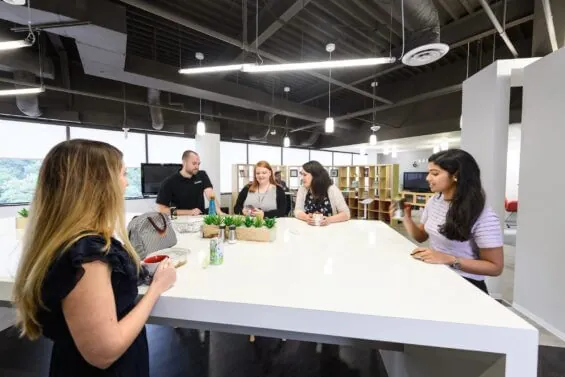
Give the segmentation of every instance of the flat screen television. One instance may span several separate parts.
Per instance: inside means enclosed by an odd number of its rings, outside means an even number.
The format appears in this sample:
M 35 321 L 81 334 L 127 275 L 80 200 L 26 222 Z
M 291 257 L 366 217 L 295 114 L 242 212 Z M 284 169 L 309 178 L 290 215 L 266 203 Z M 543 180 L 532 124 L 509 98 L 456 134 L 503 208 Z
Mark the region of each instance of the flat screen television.
M 168 177 L 178 172 L 182 168 L 182 164 L 167 164 L 145 163 L 141 163 L 141 183 L 143 196 L 155 196 L 157 195 L 162 182 Z
M 403 191 L 420 192 L 430 192 L 429 184 L 426 180 L 427 172 L 404 172 L 403 181 Z

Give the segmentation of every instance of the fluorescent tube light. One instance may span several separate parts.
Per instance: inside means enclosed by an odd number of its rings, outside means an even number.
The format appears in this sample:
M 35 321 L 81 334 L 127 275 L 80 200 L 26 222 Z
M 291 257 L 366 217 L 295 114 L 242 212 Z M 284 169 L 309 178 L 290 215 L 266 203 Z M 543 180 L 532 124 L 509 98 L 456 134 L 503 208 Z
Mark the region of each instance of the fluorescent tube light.
M 184 68 L 179 70 L 179 73 L 184 74 L 192 74 L 211 73 L 220 72 L 233 71 L 242 70 L 243 64 L 237 64 L 233 65 L 212 66 L 204 67 Z
M 32 44 L 30 41 L 26 40 L 14 40 L 12 41 L 6 41 L 0 42 L 0 51 L 17 49 L 31 46 Z
M 38 94 L 43 92 L 46 90 L 42 87 L 34 87 L 32 88 L 8 89 L 4 90 L 0 90 L 0 96 L 8 96 L 25 95 Z
M 282 64 L 270 64 L 260 65 L 248 64 L 242 65 L 241 71 L 251 73 L 271 72 L 282 71 L 304 70 L 315 69 L 322 69 L 337 68 L 354 67 L 367 66 L 385 64 L 394 63 L 396 59 L 394 58 L 384 58 L 379 58 L 354 59 L 346 60 L 336 60 L 313 62 L 290 63 Z

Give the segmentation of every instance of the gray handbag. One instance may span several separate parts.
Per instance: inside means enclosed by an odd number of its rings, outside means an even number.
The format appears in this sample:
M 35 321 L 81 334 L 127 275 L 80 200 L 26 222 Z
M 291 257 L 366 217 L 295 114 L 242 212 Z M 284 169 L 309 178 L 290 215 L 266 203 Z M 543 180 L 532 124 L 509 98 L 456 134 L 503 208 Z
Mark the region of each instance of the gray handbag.
M 134 217 L 128 225 L 128 233 L 130 241 L 142 260 L 148 255 L 156 251 L 172 247 L 177 244 L 177 237 L 170 221 L 166 216 L 158 212 L 148 212 L 141 215 Z

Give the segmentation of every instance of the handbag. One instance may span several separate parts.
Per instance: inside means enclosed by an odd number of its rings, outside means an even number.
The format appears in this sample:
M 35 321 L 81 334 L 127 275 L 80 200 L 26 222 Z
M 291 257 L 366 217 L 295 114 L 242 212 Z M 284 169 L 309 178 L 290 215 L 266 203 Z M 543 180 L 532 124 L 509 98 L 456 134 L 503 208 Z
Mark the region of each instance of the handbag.
M 132 219 L 128 225 L 128 236 L 134 248 L 142 260 L 148 255 L 156 251 L 169 248 L 177 244 L 177 237 L 170 221 L 166 216 L 159 212 L 147 212 Z

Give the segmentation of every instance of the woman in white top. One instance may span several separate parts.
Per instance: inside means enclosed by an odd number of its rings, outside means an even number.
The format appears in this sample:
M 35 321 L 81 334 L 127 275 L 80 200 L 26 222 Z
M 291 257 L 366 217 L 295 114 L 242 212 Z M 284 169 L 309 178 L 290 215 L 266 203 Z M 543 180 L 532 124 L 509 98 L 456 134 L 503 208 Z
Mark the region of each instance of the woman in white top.
M 311 225 L 314 225 L 313 214 L 318 213 L 323 215 L 320 225 L 327 225 L 331 223 L 346 221 L 350 219 L 350 211 L 341 192 L 332 182 L 326 169 L 318 161 L 310 161 L 302 166 L 301 176 L 304 184 L 298 190 L 295 209 L 294 213 L 296 218 L 307 222 Z

